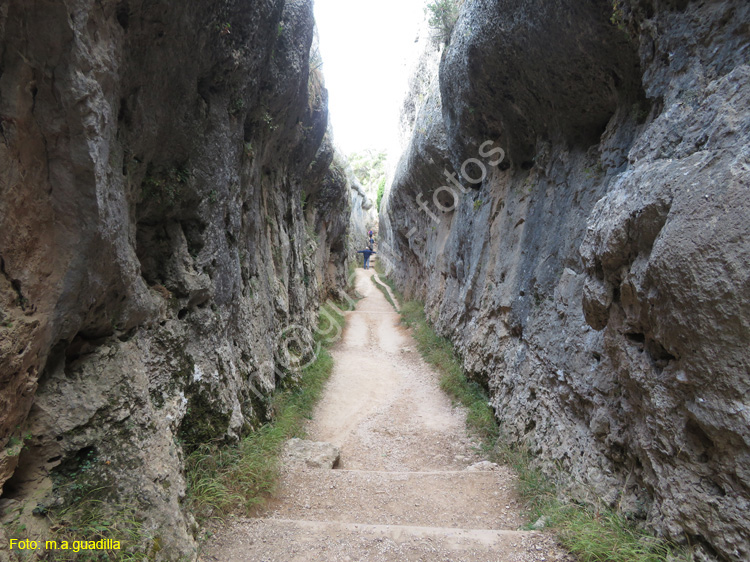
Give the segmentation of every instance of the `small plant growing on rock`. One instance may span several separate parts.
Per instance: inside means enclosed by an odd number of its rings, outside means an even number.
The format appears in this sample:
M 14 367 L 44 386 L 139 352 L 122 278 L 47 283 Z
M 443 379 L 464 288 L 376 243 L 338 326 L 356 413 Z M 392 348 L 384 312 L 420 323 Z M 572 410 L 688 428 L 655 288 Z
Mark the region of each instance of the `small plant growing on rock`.
M 229 110 L 230 115 L 236 115 L 242 112 L 245 107 L 244 99 L 238 96 L 233 99 L 230 103 Z
M 262 116 L 262 120 L 270 131 L 272 131 L 276 130 L 277 126 L 278 125 L 274 124 L 274 119 L 270 112 L 266 111 Z
M 610 18 L 610 22 L 623 32 L 626 32 L 625 20 L 624 15 L 623 8 L 623 4 L 622 0 L 612 0 L 612 7 L 613 11 Z
M 426 8 L 429 18 L 429 24 L 434 33 L 433 39 L 436 43 L 448 45 L 450 41 L 451 34 L 458 18 L 458 2 L 455 0 L 436 0 L 429 3 Z
M 190 170 L 184 166 L 170 168 L 166 173 L 156 174 L 150 172 L 143 181 L 141 188 L 142 197 L 144 201 L 149 200 L 156 201 L 164 206 L 171 206 L 177 203 L 184 185 L 188 183 L 192 176 Z
M 376 208 L 380 210 L 381 203 L 384 196 L 386 178 L 382 176 L 380 183 L 378 184 L 378 188 L 376 202 Z
M 247 158 L 254 158 L 254 151 L 253 146 L 251 142 L 245 142 L 244 145 L 244 153 Z

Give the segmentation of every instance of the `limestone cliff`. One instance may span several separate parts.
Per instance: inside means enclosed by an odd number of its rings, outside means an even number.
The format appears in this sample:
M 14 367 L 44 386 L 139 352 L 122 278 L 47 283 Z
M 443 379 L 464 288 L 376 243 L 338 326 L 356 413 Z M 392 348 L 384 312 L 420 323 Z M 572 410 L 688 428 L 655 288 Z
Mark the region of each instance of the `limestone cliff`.
M 497 417 L 510 440 L 530 443 L 544 467 L 560 466 L 570 475 L 566 489 L 581 499 L 600 499 L 637 519 L 645 520 L 664 536 L 695 545 L 697 560 L 742 560 L 750 558 L 750 390 L 748 386 L 750 326 L 750 111 L 750 4 L 743 1 L 607 1 L 478 0 L 466 2 L 440 62 L 439 80 L 415 113 L 412 139 L 402 158 L 381 217 L 381 234 L 393 276 L 408 296 L 423 299 L 435 327 L 454 341 L 468 371 L 489 388 Z
M 364 247 L 368 241 L 367 232 L 373 228 L 377 223 L 377 216 L 374 202 L 364 187 L 354 173 L 350 165 L 345 166 L 345 172 L 350 190 L 352 203 L 351 210 L 350 223 L 351 229 L 349 241 L 349 245 L 351 252 L 350 257 L 355 261 L 357 257 L 356 252 Z
M 314 26 L 311 0 L 142 1 L 138 0 L 8 0 L 0 3 L 0 452 L 0 480 L 4 508 L 42 515 L 96 490 L 99 497 L 134 512 L 148 540 L 143 545 L 157 560 L 193 559 L 195 523 L 181 505 L 185 495 L 183 456 L 201 443 L 235 440 L 265 418 L 265 398 L 279 379 L 279 353 L 289 332 L 308 338 L 321 297 L 341 291 L 346 280 L 349 197 L 345 182 L 330 168 L 334 152 L 327 136 L 327 95 L 319 72 L 308 65 Z

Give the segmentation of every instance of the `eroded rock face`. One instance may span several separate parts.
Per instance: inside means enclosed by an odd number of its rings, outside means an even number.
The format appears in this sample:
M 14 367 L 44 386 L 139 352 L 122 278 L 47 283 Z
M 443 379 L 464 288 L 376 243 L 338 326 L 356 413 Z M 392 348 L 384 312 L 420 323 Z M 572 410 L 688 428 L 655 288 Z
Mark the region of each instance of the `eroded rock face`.
M 509 440 L 530 442 L 545 467 L 559 462 L 571 474 L 568 490 L 581 499 L 596 497 L 649 524 L 666 537 L 695 545 L 698 560 L 738 560 L 750 557 L 748 510 L 750 500 L 748 390 L 750 323 L 750 222 L 750 64 L 750 6 L 744 2 L 628 2 L 613 14 L 610 2 L 477 1 L 466 5 L 440 64 L 440 93 L 434 90 L 417 113 L 413 135 L 391 189 L 381 227 L 394 277 L 407 295 L 422 299 L 437 328 L 454 341 L 468 371 L 489 386 L 496 413 Z M 459 191 L 455 207 L 446 187 L 468 158 L 476 158 L 488 170 L 484 180 Z M 488 139 L 507 153 L 499 166 L 479 151 Z M 474 161 L 464 170 L 475 179 L 481 170 Z
M 204 442 L 236 439 L 266 417 L 264 398 L 280 377 L 279 350 L 290 333 L 307 339 L 321 297 L 339 292 L 345 285 L 350 202 L 347 187 L 330 168 L 334 152 L 327 138 L 327 96 L 320 74 L 307 63 L 313 36 L 312 3 L 307 0 L 184 2 L 11 0 L 0 5 L 0 354 L 0 479 L 4 497 L 32 501 L 27 509 L 65 506 L 83 491 L 96 489 L 112 504 L 134 509 L 144 529 L 143 547 L 164 561 L 195 557 L 194 521 L 184 510 L 184 456 Z M 9 446 L 29 436 L 25 448 Z

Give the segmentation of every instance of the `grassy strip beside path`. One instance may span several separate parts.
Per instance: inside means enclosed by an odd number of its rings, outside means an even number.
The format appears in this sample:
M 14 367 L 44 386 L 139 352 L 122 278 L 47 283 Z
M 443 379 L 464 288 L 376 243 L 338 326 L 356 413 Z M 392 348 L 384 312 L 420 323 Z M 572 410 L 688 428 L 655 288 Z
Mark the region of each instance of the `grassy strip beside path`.
M 389 302 L 396 312 L 400 312 L 398 305 L 394 302 L 388 289 L 385 285 L 382 284 L 382 281 L 377 274 L 370 277 L 375 286 L 381 291 L 388 302 Z
M 280 456 L 284 442 L 293 437 L 304 437 L 304 425 L 321 395 L 325 384 L 333 369 L 333 359 L 325 347 L 321 346 L 320 351 L 315 361 L 302 371 L 302 375 L 297 381 L 289 377 L 285 382 L 285 388 L 272 395 L 270 406 L 272 421 L 248 435 L 237 445 L 229 446 L 225 445 L 205 444 L 189 455 L 186 461 L 186 471 L 188 482 L 188 504 L 199 522 L 212 518 L 222 518 L 232 513 L 247 514 L 260 505 L 274 492 L 279 478 Z M 341 327 L 345 319 L 331 307 L 326 307 L 327 311 Z
M 533 457 L 526 447 L 508 443 L 502 436 L 502 429 L 497 422 L 486 391 L 480 384 L 467 377 L 450 341 L 435 332 L 426 318 L 423 303 L 416 301 L 403 302 L 403 297 L 382 271 L 378 271 L 381 280 L 389 285 L 401 304 L 402 323 L 410 327 L 421 355 L 441 374 L 440 385 L 447 394 L 468 409 L 467 424 L 470 431 L 482 439 L 484 449 L 490 460 L 511 466 L 518 475 L 518 491 L 526 507 L 528 519 L 533 522 L 544 518 L 544 526 L 555 531 L 563 545 L 582 562 L 688 562 L 693 558 L 684 551 L 639 529 L 634 522 L 604 506 L 594 507 L 561 500 L 555 482 L 533 466 Z

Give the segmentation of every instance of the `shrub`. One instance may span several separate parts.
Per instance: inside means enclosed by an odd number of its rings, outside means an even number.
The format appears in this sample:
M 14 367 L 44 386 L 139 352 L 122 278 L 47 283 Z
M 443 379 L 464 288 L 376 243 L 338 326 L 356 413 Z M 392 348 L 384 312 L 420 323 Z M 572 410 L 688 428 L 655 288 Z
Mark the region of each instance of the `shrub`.
M 456 0 L 436 0 L 428 4 L 426 9 L 429 17 L 429 24 L 433 32 L 433 40 L 438 43 L 449 44 L 452 31 L 458 18 L 458 4 Z

